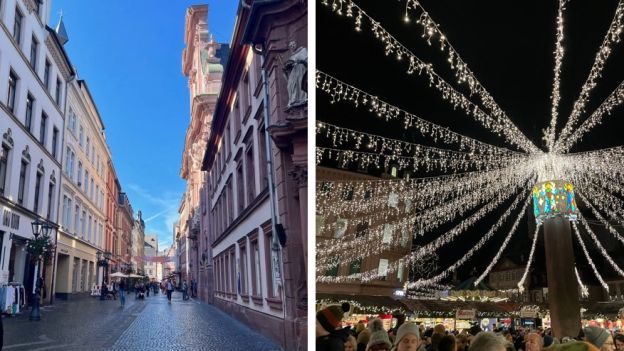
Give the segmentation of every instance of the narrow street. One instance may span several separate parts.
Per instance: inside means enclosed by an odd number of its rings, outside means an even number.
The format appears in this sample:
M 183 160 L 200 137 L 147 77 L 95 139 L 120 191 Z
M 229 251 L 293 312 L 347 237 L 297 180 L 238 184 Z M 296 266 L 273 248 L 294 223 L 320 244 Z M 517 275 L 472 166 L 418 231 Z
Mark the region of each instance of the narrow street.
M 99 301 L 99 298 L 85 296 L 73 301 L 57 301 L 54 305 L 42 307 L 42 319 L 38 322 L 29 322 L 27 310 L 17 317 L 4 318 L 4 350 L 136 350 L 159 349 L 192 350 L 250 350 L 267 351 L 280 350 L 279 346 L 211 305 L 195 300 L 183 301 L 181 293 L 175 292 L 170 305 L 165 295 L 157 294 L 143 300 L 134 300 L 134 293 L 127 296 L 125 308 L 121 308 L 118 300 Z

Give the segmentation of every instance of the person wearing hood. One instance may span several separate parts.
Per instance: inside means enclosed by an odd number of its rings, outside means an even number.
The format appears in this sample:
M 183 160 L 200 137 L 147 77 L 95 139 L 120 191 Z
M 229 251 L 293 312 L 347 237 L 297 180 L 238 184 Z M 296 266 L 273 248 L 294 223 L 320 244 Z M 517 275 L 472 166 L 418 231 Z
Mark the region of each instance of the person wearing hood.
M 344 351 L 346 342 L 350 336 L 349 327 L 341 328 L 341 322 L 344 316 L 344 313 L 349 311 L 350 307 L 349 303 L 344 303 L 340 306 L 334 305 L 326 307 L 318 312 L 316 316 L 316 351 Z
M 594 326 L 590 326 L 583 329 L 584 336 L 585 336 L 584 340 L 599 348 L 600 351 L 615 351 L 615 346 L 613 338 L 610 332 L 606 329 Z

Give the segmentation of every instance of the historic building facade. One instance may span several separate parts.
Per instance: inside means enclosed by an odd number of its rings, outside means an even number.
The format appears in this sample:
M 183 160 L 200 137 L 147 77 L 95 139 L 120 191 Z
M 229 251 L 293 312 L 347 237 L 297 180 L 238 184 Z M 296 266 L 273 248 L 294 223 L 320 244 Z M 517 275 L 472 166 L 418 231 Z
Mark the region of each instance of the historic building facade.
M 145 275 L 149 277 L 152 280 L 160 280 L 162 276 L 162 268 L 160 273 L 158 267 L 159 265 L 162 267 L 162 263 L 159 260 L 158 241 L 156 235 L 144 235 L 144 265 Z
M 63 171 L 61 185 L 61 214 L 57 248 L 55 293 L 57 297 L 66 298 L 73 293 L 89 291 L 94 284 L 99 284 L 103 278 L 103 271 L 97 269 L 97 252 L 105 250 L 104 233 L 106 218 L 106 166 L 108 150 L 104 134 L 104 126 L 87 86 L 83 80 L 73 80 L 68 85 L 68 91 L 65 129 Z
M 307 7 L 306 1 L 243 1 L 240 5 L 221 88 L 214 112 L 202 168 L 206 172 L 206 187 L 200 200 L 207 217 L 207 230 L 200 235 L 200 251 L 204 254 L 201 264 L 207 272 L 213 271 L 212 280 L 207 282 L 207 292 L 213 303 L 233 316 L 280 343 L 286 349 L 297 349 L 306 345 L 307 321 L 306 247 L 307 133 Z
M 134 222 L 133 210 L 127 195 L 126 193 L 120 191 L 117 200 L 117 207 L 118 211 L 116 215 L 117 222 L 116 227 L 118 240 L 116 250 L 118 253 L 118 263 L 119 271 L 124 272 L 130 272 L 133 268 L 131 259 L 132 257 L 132 234 Z
M 139 210 L 136 217 L 133 222 L 132 232 L 131 249 L 131 264 L 134 272 L 138 274 L 144 274 L 144 254 L 145 232 L 145 224 L 142 218 L 142 212 Z
M 63 47 L 66 39 L 47 26 L 51 6 L 49 2 L 7 0 L 2 2 L 0 9 L 0 102 L 0 238 L 0 283 L 15 282 L 24 284 L 27 290 L 31 292 L 35 274 L 35 265 L 25 250 L 27 240 L 33 238 L 31 223 L 37 219 L 47 220 L 58 226 L 58 208 L 61 173 L 64 115 L 67 82 L 73 79 L 74 72 Z M 42 297 L 46 300 L 52 297 L 54 262 L 42 268 L 46 282 Z
M 189 281 L 193 279 L 198 282 L 198 292 L 201 298 L 208 300 L 208 291 L 209 279 L 207 253 L 207 241 L 208 215 L 204 207 L 200 207 L 200 199 L 206 187 L 206 181 L 205 172 L 200 168 L 210 130 L 214 109 L 220 89 L 223 70 L 220 60 L 216 55 L 221 44 L 216 43 L 209 33 L 207 25 L 208 5 L 191 6 L 187 12 L 185 24 L 185 42 L 187 46 L 184 50 L 182 57 L 182 72 L 189 80 L 191 118 L 187 131 L 181 166 L 180 175 L 188 183 L 180 205 L 179 231 L 180 267 L 182 279 Z

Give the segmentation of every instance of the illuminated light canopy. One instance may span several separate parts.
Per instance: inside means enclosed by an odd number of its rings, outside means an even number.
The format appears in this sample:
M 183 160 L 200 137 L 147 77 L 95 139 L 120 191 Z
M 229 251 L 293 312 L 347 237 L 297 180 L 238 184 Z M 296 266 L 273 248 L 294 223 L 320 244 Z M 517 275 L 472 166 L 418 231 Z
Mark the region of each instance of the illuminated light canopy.
M 561 180 L 553 180 L 538 183 L 533 188 L 532 193 L 534 213 L 537 223 L 541 224 L 546 219 L 562 216 L 567 219 L 575 221 L 577 218 L 578 209 L 574 197 L 574 186 L 569 182 Z

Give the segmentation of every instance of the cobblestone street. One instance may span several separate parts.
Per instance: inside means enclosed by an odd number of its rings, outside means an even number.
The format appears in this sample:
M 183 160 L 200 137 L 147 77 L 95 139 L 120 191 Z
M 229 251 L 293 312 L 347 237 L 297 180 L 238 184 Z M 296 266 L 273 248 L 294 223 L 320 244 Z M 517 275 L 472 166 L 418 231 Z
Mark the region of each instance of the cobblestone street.
M 95 298 L 84 297 L 71 301 L 57 301 L 54 305 L 42 307 L 42 318 L 40 322 L 32 322 L 28 320 L 29 311 L 25 311 L 17 317 L 4 318 L 4 350 L 137 350 L 160 349 L 191 350 L 248 350 L 267 351 L 280 350 L 279 346 L 212 306 L 195 300 L 183 301 L 180 293 L 175 293 L 170 305 L 165 296 L 160 294 L 141 300 L 135 300 L 133 293 L 128 296 L 125 308 L 121 308 L 118 301 L 101 301 Z

